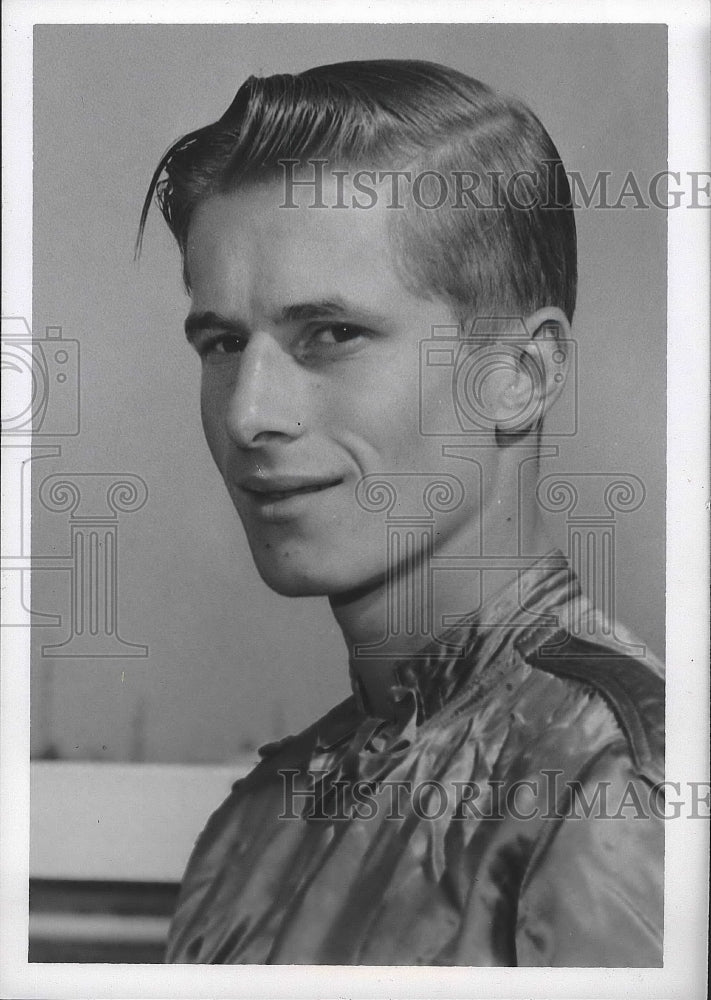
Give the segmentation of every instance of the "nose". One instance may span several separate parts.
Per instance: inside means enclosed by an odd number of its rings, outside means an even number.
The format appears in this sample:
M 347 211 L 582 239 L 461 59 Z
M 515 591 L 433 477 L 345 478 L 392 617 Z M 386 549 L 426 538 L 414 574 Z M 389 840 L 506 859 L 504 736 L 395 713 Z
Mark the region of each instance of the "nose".
M 303 374 L 294 358 L 268 333 L 257 332 L 251 336 L 240 357 L 238 372 L 233 384 L 226 415 L 227 431 L 235 443 L 242 448 L 256 447 L 272 440 L 297 438 L 303 431 L 303 413 L 304 397 Z

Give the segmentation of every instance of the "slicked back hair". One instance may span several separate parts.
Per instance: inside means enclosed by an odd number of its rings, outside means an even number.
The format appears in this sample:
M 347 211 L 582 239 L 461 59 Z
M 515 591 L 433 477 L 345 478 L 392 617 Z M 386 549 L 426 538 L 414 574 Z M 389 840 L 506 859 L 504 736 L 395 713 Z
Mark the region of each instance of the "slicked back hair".
M 485 182 L 477 198 L 448 199 L 436 209 L 408 198 L 403 210 L 390 212 L 390 236 L 404 281 L 423 295 L 445 299 L 463 320 L 479 314 L 527 315 L 544 306 L 559 306 L 572 321 L 577 287 L 576 231 L 569 184 L 556 147 L 537 117 L 524 104 L 500 95 L 482 83 L 453 69 L 424 61 L 378 60 L 332 64 L 299 73 L 247 79 L 220 120 L 181 137 L 163 156 L 153 176 L 141 214 L 137 251 L 154 195 L 180 249 L 187 288 L 190 282 L 185 263 L 189 226 L 194 208 L 208 197 L 284 175 L 283 162 L 326 160 L 332 169 L 345 167 L 437 172 L 448 185 L 455 176 L 479 177 Z

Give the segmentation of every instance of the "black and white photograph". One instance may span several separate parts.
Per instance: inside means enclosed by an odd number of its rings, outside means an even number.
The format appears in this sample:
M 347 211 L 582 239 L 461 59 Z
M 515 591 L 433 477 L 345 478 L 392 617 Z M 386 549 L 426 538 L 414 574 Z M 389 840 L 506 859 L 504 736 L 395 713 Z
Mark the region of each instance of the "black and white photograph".
M 278 996 L 704 997 L 708 921 L 709 717 L 708 622 L 709 12 L 701 6 L 621 4 L 618 21 L 602 20 L 591 4 L 550 6 L 371 5 L 363 22 L 346 9 L 277 4 L 11 3 L 5 16 L 3 390 L 3 717 L 2 996 Z

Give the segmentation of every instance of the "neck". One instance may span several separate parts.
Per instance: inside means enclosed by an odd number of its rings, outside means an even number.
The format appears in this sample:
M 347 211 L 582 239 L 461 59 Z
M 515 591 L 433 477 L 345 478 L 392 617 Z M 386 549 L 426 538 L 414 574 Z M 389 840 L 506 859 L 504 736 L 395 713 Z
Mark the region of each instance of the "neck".
M 391 714 L 390 688 L 393 682 L 396 661 L 418 652 L 447 627 L 447 618 L 461 617 L 480 607 L 515 580 L 519 570 L 504 558 L 500 567 L 496 567 L 496 556 L 513 557 L 523 554 L 533 562 L 553 547 L 533 503 L 520 509 L 517 500 L 519 487 L 526 498 L 535 495 L 532 489 L 510 482 L 510 476 L 494 475 L 484 485 L 484 502 L 476 517 L 453 534 L 434 532 L 435 542 L 433 554 L 405 560 L 387 575 L 369 586 L 331 598 L 331 607 L 344 636 L 349 653 L 351 668 L 362 684 L 373 711 L 386 718 Z M 486 556 L 487 569 L 477 568 L 475 555 Z M 529 462 L 528 475 L 537 476 L 536 462 Z M 432 557 L 440 564 L 435 567 L 429 565 Z M 472 553 L 471 561 L 460 558 Z M 438 543 L 437 538 L 443 536 L 446 541 Z M 458 557 L 458 563 L 446 557 Z

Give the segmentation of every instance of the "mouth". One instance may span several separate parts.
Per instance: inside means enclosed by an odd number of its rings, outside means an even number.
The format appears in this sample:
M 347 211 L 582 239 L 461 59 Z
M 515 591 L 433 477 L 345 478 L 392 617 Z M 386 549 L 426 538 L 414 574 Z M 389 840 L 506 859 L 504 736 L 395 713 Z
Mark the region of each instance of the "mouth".
M 335 477 L 331 479 L 308 479 L 296 477 L 277 477 L 267 479 L 254 476 L 239 484 L 243 491 L 260 504 L 274 504 L 296 497 L 323 492 L 343 483 L 343 477 Z

